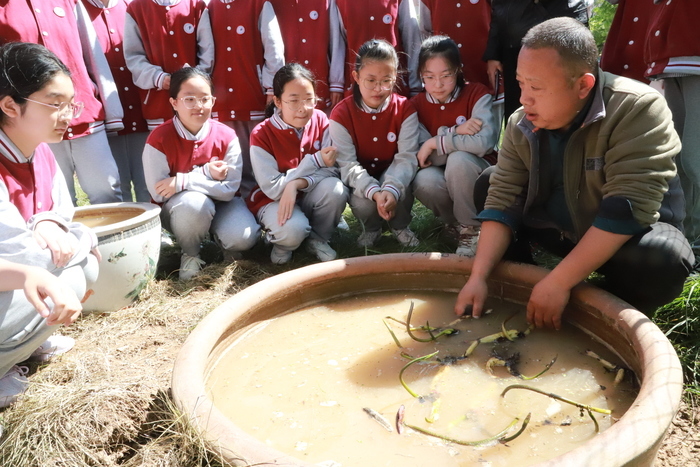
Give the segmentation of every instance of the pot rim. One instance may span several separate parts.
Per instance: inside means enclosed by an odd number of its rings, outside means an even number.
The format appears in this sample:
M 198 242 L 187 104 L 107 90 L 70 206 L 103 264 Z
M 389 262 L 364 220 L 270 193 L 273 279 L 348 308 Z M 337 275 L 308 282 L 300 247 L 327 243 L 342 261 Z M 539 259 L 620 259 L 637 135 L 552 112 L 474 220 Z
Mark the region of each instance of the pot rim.
M 261 457 L 275 464 L 282 462 L 296 466 L 312 465 L 270 448 L 241 429 L 219 411 L 207 395 L 205 384 L 209 359 L 231 324 L 255 304 L 299 288 L 301 284 L 320 284 L 330 279 L 323 279 L 342 272 L 352 277 L 367 274 L 368 265 L 372 267 L 372 273 L 446 273 L 470 275 L 473 259 L 450 254 L 434 253 L 399 253 L 338 260 L 306 266 L 271 277 L 246 288 L 217 307 L 200 322 L 184 343 L 175 361 L 171 385 L 174 400 L 183 412 L 190 417 L 211 443 L 232 461 L 251 458 L 258 463 Z M 683 372 L 674 348 L 660 329 L 647 317 L 620 299 L 584 282 L 572 290 L 571 303 L 580 303 L 599 311 L 601 321 L 615 327 L 630 340 L 639 357 L 642 370 L 639 394 L 632 405 L 617 423 L 576 449 L 537 465 L 551 467 L 565 465 L 581 466 L 585 465 L 612 466 L 632 465 L 651 464 L 668 427 L 678 409 L 683 391 Z M 549 271 L 540 267 L 516 263 L 501 262 L 488 280 L 515 283 L 531 287 L 541 280 Z M 575 324 L 575 316 L 567 312 L 563 318 Z
M 116 203 L 108 203 L 89 205 L 77 207 L 72 220 L 76 222 L 76 217 L 80 214 L 98 215 L 104 211 L 105 215 L 112 214 L 121 210 L 124 211 L 137 209 L 142 211 L 140 214 L 122 221 L 102 226 L 92 228 L 98 238 L 138 227 L 145 224 L 159 215 L 161 210 L 160 206 L 152 203 L 134 202 L 120 202 Z

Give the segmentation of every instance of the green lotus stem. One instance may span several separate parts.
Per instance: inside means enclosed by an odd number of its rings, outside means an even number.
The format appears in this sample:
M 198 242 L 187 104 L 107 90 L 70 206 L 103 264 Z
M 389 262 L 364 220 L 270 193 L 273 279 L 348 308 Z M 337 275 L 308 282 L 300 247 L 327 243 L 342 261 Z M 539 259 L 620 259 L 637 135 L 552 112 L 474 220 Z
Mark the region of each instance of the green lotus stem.
M 550 369 L 556 361 L 558 357 L 558 355 L 557 355 L 549 362 L 541 372 L 533 376 L 529 377 L 520 374 L 519 377 L 524 380 L 532 380 L 537 378 L 542 375 Z
M 515 439 L 522 434 L 528 425 L 531 418 L 531 413 L 528 413 L 519 430 L 513 435 L 512 436 L 500 439 L 499 442 L 503 444 L 507 443 Z
M 514 342 L 517 335 L 515 337 L 511 336 L 510 332 L 506 329 L 505 324 L 518 314 L 517 312 L 504 320 L 501 325 L 501 329 L 503 334 L 509 341 Z
M 469 446 L 485 446 L 499 442 L 512 427 L 516 425 L 520 418 L 515 418 L 507 427 L 495 435 L 486 439 L 474 441 L 469 441 L 461 440 L 442 435 L 433 431 L 408 424 L 404 422 L 404 425 L 418 432 L 460 445 Z
M 598 433 L 599 431 L 599 425 L 596 419 L 592 413 L 591 410 L 587 410 L 587 412 L 591 419 L 593 420 L 595 428 L 595 433 Z
M 403 347 L 397 337 L 393 331 L 390 327 L 385 318 L 382 321 L 390 333 L 395 343 L 399 348 L 403 348 Z
M 558 395 L 552 393 L 548 393 L 539 389 L 524 385 L 515 384 L 509 386 L 505 388 L 501 394 L 501 397 L 504 397 L 507 392 L 513 389 L 523 389 L 535 392 L 577 407 L 583 410 L 592 411 L 603 414 L 609 415 L 613 412 L 608 409 L 597 408 L 568 399 Z
M 387 316 L 383 319 L 391 320 L 399 324 L 404 327 L 408 324 L 407 323 L 391 316 Z M 424 327 L 426 326 L 421 326 L 419 327 L 412 327 L 411 330 L 414 331 L 429 331 Z M 437 330 L 437 328 L 433 328 L 430 330 Z
M 439 353 L 439 350 L 430 354 L 421 357 L 415 358 L 409 362 L 400 370 L 399 375 L 400 382 L 405 389 L 415 398 L 421 397 L 410 389 L 403 379 L 403 374 L 407 368 L 417 362 L 427 360 L 431 358 Z
M 436 328 L 431 328 L 427 323 L 425 327 L 417 328 L 423 330 L 429 333 L 430 338 L 424 339 L 416 337 L 412 332 L 415 329 L 410 326 L 410 323 L 414 306 L 414 302 L 412 301 L 409 309 L 407 319 L 406 326 L 406 330 L 408 334 L 413 340 L 424 343 L 431 342 L 444 335 L 449 335 L 458 331 L 453 328 L 448 328 L 444 329 L 435 335 L 432 334 L 432 330 L 436 330 Z

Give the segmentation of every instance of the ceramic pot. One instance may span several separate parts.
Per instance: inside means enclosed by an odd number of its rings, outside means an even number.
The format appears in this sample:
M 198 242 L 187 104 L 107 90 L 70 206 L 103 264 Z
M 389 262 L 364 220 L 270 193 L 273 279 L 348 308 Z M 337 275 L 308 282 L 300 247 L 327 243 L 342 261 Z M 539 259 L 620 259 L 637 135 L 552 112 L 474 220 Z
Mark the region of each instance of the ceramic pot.
M 242 291 L 215 309 L 198 325 L 185 342 L 175 362 L 172 381 L 172 391 L 177 404 L 191 418 L 207 439 L 235 465 L 269 465 L 306 466 L 310 464 L 275 450 L 242 430 L 220 412 L 207 395 L 206 380 L 218 358 L 234 339 L 238 331 L 253 323 L 271 318 L 343 295 L 379 291 L 424 290 L 458 292 L 471 272 L 472 260 L 460 256 L 432 253 L 383 255 L 340 260 L 308 266 L 269 278 Z M 651 466 L 665 434 L 679 406 L 683 388 L 682 368 L 674 349 L 662 332 L 644 315 L 623 301 L 591 285 L 583 284 L 574 288 L 564 319 L 591 335 L 618 355 L 625 365 L 636 373 L 641 386 L 635 402 L 619 421 L 583 445 L 538 466 Z M 489 295 L 525 305 L 533 287 L 549 271 L 534 266 L 504 262 L 497 267 L 489 281 Z
M 142 290 L 155 274 L 160 252 L 161 238 L 160 207 L 150 203 L 123 202 L 85 206 L 77 208 L 73 220 L 87 225 L 93 229 L 99 239 L 98 247 L 102 256 L 98 280 L 92 288 L 94 292 L 83 305 L 84 311 L 113 311 L 128 305 L 134 301 Z

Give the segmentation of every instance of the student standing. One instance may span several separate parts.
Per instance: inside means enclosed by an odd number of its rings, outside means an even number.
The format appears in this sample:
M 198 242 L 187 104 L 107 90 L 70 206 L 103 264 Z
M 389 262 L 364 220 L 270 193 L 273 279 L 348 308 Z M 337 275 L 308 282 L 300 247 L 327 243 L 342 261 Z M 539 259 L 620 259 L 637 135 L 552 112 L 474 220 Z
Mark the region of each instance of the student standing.
M 251 137 L 251 161 L 259 187 L 251 193 L 247 203 L 266 231 L 266 237 L 273 246 L 270 258 L 274 264 L 285 264 L 291 260 L 293 253 L 308 236 L 306 249 L 322 261 L 334 260 L 337 255 L 329 243 L 347 202 L 347 189 L 340 180 L 335 165 L 337 155 L 335 147 L 330 146 L 328 119 L 323 112 L 315 108 L 318 101 L 314 90 L 315 80 L 309 70 L 296 63 L 290 63 L 279 69 L 274 80 L 274 99 L 267 111 L 268 118 L 256 127 Z
M 675 128 L 681 138 L 682 148 L 677 158 L 678 170 L 685 198 L 686 218 L 684 223 L 685 235 L 693 248 L 696 258 L 700 258 L 700 41 L 696 21 L 700 14 L 700 1 L 662 1 L 654 0 L 650 18 L 644 59 L 648 67 L 645 73 L 646 77 L 654 80 L 663 79 L 665 96 L 672 114 Z
M 80 185 L 92 204 L 122 201 L 122 195 L 118 170 L 110 149 L 105 130 L 117 130 L 122 128 L 122 113 L 115 86 L 112 79 L 92 81 L 91 76 L 109 76 L 110 72 L 101 50 L 96 50 L 81 42 L 74 9 L 83 7 L 71 0 L 57 0 L 51 3 L 40 0 L 17 0 L 5 3 L 0 9 L 0 41 L 5 42 L 21 41 L 41 44 L 56 54 L 72 73 L 72 78 L 76 91 L 76 100 L 84 103 L 84 108 L 79 117 L 71 120 L 62 141 L 52 143 L 51 148 L 61 169 L 70 193 L 75 203 L 75 191 L 73 174 L 77 175 Z
M 317 108 L 322 110 L 333 108 L 343 97 L 344 50 L 341 42 L 337 8 L 335 0 L 271 0 L 280 26 L 284 43 L 285 62 L 296 62 L 310 70 L 316 79 L 316 90 L 319 101 Z M 327 48 L 321 45 L 328 44 Z
M 86 12 L 92 27 L 84 29 L 82 40 L 89 43 L 98 41 L 106 58 L 119 95 L 123 116 L 124 129 L 109 133 L 108 139 L 111 150 L 119 170 L 124 200 L 132 200 L 132 183 L 135 196 L 134 201 L 149 202 L 150 197 L 143 174 L 142 155 L 148 133 L 146 122 L 142 115 L 140 99 L 130 71 L 126 66 L 123 49 L 124 24 L 126 15 L 127 4 L 125 0 L 82 0 Z
M 344 43 L 341 61 L 346 64 L 344 82 L 346 96 L 351 95 L 354 82 L 352 76 L 354 60 L 362 45 L 370 39 L 382 39 L 387 41 L 395 48 L 401 59 L 402 66 L 397 69 L 397 73 L 407 66 L 408 70 L 405 80 L 403 74 L 396 79 L 402 95 L 417 94 L 422 88 L 416 76 L 417 58 L 421 40 L 416 11 L 413 0 L 336 0 L 339 16 L 339 23 L 341 34 L 341 39 Z
M 158 127 L 149 135 L 143 156 L 146 181 L 153 200 L 162 204 L 161 218 L 165 228 L 173 233 L 182 250 L 179 280 L 188 280 L 198 274 L 205 263 L 199 256 L 202 242 L 209 232 L 227 257 L 236 258 L 240 253 L 253 247 L 259 237 L 259 227 L 240 196 L 236 196 L 240 186 L 242 167 L 239 141 L 233 129 L 210 118 L 215 100 L 209 75 L 198 69 L 186 66 L 172 74 L 170 90 L 170 104 L 175 112 L 174 117 Z
M 481 59 L 486 47 L 491 19 L 491 0 L 468 0 L 464 1 L 444 0 L 421 0 L 419 16 L 422 34 L 426 37 L 432 35 L 445 35 L 455 41 L 459 50 L 462 63 L 462 69 L 466 81 L 480 83 L 491 88 L 491 83 L 488 76 L 486 63 Z
M 409 227 L 413 198 L 411 183 L 416 172 L 419 128 L 418 117 L 414 106 L 404 97 L 393 92 L 396 82 L 399 62 L 396 50 L 385 40 L 370 40 L 359 48 L 353 72 L 353 95 L 344 99 L 331 113 L 331 137 L 338 150 L 338 160 L 342 180 L 352 191 L 349 203 L 354 215 L 363 225 L 364 230 L 357 241 L 361 247 L 370 247 L 381 237 L 382 221 L 387 220 L 394 236 L 404 247 L 416 247 L 419 241 Z
M 483 157 L 490 152 L 496 143 L 498 128 L 492 109 L 493 98 L 486 86 L 477 82 L 466 82 L 462 72 L 459 49 L 453 40 L 445 36 L 434 36 L 423 41 L 419 57 L 419 71 L 425 90 L 411 100 L 417 110 L 421 131 L 420 141 L 422 145 L 417 156 L 420 168 L 413 183 L 415 197 L 449 225 L 453 225 L 458 234 L 457 254 L 471 257 L 475 255 L 481 225 L 475 218 L 477 213 L 474 203 L 474 185 L 481 172 L 490 165 Z
M 214 43 L 208 11 L 203 0 L 135 0 L 128 5 L 124 29 L 124 54 L 127 66 L 132 73 L 134 82 L 138 86 L 141 97 L 143 113 L 150 131 L 172 116 L 172 108 L 169 101 L 169 93 L 171 74 L 185 66 L 194 66 L 207 73 L 211 72 L 214 59 Z

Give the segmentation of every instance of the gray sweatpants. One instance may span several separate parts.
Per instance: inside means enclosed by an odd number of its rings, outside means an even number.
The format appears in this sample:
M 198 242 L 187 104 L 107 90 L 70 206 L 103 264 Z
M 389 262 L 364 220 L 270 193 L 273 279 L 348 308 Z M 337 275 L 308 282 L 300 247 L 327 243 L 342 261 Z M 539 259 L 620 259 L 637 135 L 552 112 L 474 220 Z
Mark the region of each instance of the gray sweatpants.
M 377 231 L 381 230 L 384 220 L 379 215 L 376 202 L 357 193 L 354 189 L 348 201 L 354 216 L 363 224 L 365 231 Z M 397 201 L 397 205 L 394 217 L 388 221 L 389 226 L 395 230 L 401 230 L 407 228 L 412 219 L 412 209 L 414 198 L 410 183 L 406 188 L 404 195 Z M 385 171 L 378 180 L 379 184 L 383 185 Z
M 271 243 L 286 251 L 295 251 L 307 237 L 328 242 L 336 228 L 346 204 L 348 196 L 348 190 L 341 180 L 335 177 L 329 177 L 322 179 L 310 192 L 305 192 L 294 208 L 291 218 L 280 226 L 277 217 L 280 202 L 276 201 L 265 205 L 258 213 L 258 218 L 263 226 L 268 232 L 268 237 Z
M 248 250 L 254 246 L 260 235 L 260 228 L 253 215 L 248 209 L 244 201 L 238 196 L 229 202 L 217 201 L 202 193 L 186 190 L 174 195 L 162 206 L 161 219 L 165 228 L 173 233 L 183 252 L 190 256 L 198 256 L 202 242 L 209 231 L 222 249 L 236 252 Z
M 91 204 L 118 202 L 122 201 L 122 194 L 118 169 L 111 152 L 105 130 L 71 140 L 64 140 L 59 143 L 53 143 L 49 145 L 65 178 L 74 206 L 76 202 L 76 198 L 73 174 L 77 175 L 81 188 L 87 195 Z
M 474 220 L 476 213 L 473 196 L 475 182 L 483 170 L 490 166 L 485 160 L 470 153 L 461 151 L 457 151 L 448 155 L 445 166 L 431 166 L 418 171 L 412 184 L 415 197 L 446 223 L 452 224 L 456 222 L 463 226 L 477 226 L 481 223 Z
M 0 293 L 0 377 L 6 374 L 12 366 L 27 359 L 58 327 L 58 325 L 48 326 L 45 318 L 41 317 L 36 310 L 27 300 L 22 289 Z M 82 262 L 54 272 L 57 277 L 75 292 L 78 298 L 83 298 L 87 289 L 97 279 L 98 265 L 96 258 L 92 255 L 88 255 Z M 52 307 L 51 301 L 47 298 L 47 304 Z
M 108 136 L 108 140 L 111 151 L 118 168 L 122 189 L 123 201 L 132 201 L 131 187 L 132 183 L 136 197 L 134 201 L 143 202 L 150 202 L 151 198 L 145 180 L 142 157 L 146 141 L 149 134 L 148 132 L 140 132 L 121 135 Z
M 676 161 L 686 204 L 686 217 L 684 223 L 685 236 L 689 241 L 696 255 L 700 255 L 700 76 L 695 75 L 675 78 L 664 78 L 664 90 L 666 99 L 673 116 L 674 125 L 681 139 L 682 149 Z

